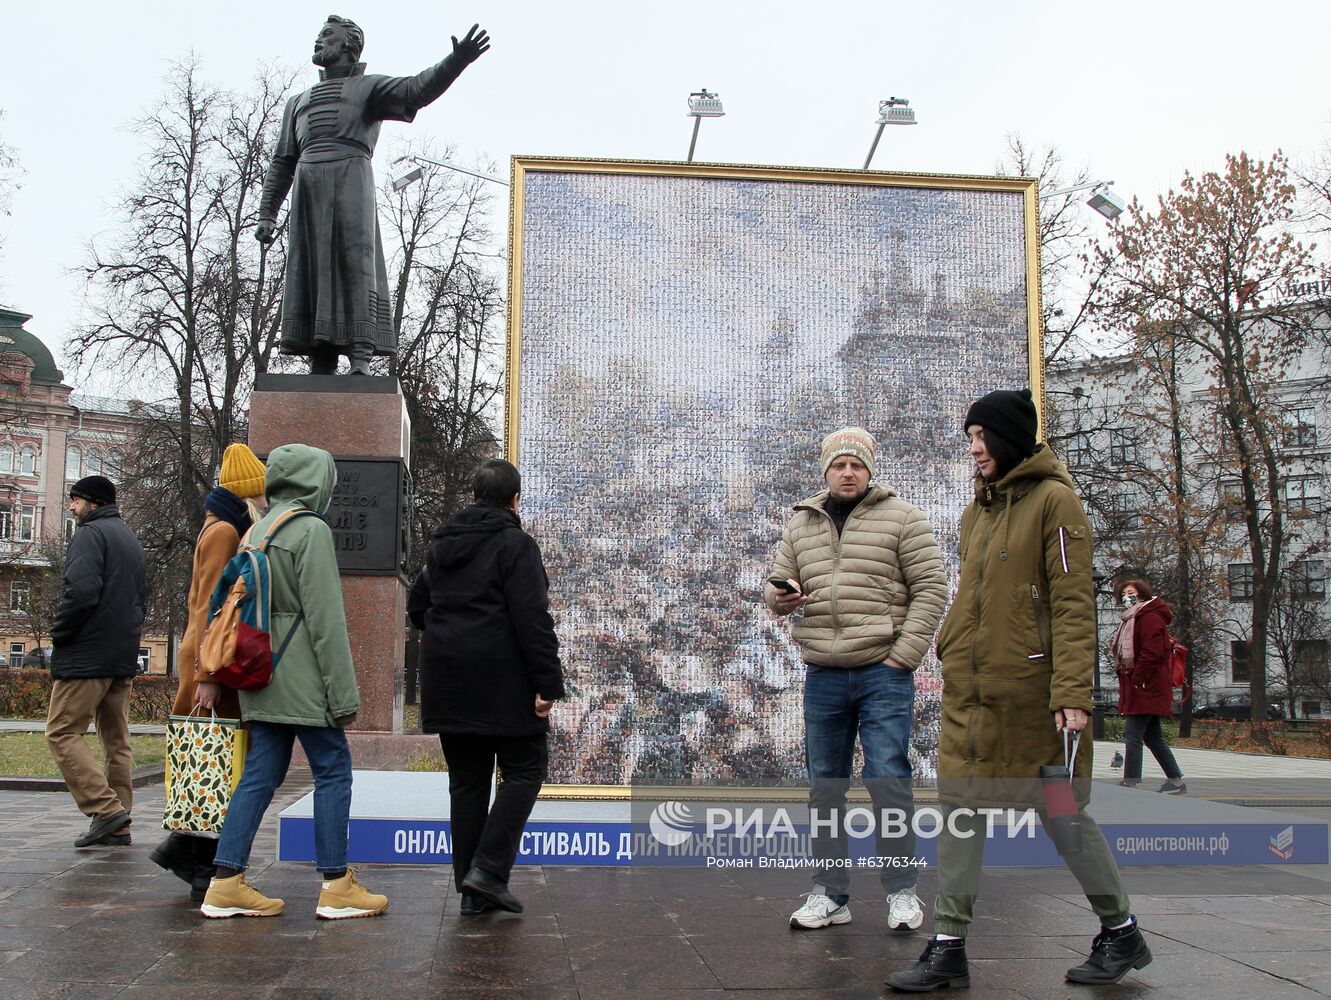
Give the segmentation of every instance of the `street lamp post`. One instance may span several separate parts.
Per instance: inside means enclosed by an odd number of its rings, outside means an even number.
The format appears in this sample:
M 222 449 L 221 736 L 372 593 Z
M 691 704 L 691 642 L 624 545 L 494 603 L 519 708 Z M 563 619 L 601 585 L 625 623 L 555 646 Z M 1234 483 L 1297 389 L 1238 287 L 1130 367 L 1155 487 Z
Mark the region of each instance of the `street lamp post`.
M 886 125 L 913 125 L 917 124 L 914 110 L 909 107 L 909 100 L 893 97 L 879 103 L 879 116 L 876 122 L 878 126 L 875 136 L 864 162 L 863 169 L 868 170 Z
M 446 161 L 411 154 L 395 159 L 392 165 L 394 169 L 405 163 L 412 163 L 412 168 L 394 177 L 392 181 L 392 187 L 395 192 L 399 192 L 423 178 L 423 165 L 436 166 L 504 186 L 509 186 L 508 182 L 492 175 Z
M 1100 639 L 1101 630 L 1100 598 L 1105 593 L 1109 578 L 1097 570 L 1093 570 L 1092 578 L 1094 589 L 1095 611 L 1095 648 L 1093 688 L 1092 733 L 1094 740 L 1104 740 L 1104 723 L 1105 709 L 1103 691 L 1101 684 L 1101 665 L 1102 651 Z
M 725 114 L 721 101 L 716 93 L 710 93 L 705 88 L 691 94 L 688 100 L 689 111 L 688 116 L 694 117 L 695 121 L 687 157 L 687 162 L 693 162 L 695 149 L 702 118 L 711 117 L 721 117 Z
M 1111 221 L 1118 217 L 1125 208 L 1125 200 L 1109 187 L 1115 182 L 1111 180 L 1101 180 L 1081 184 L 1050 192 L 1042 197 L 1052 198 L 1089 190 L 1093 192 L 1087 200 L 1087 204 L 1107 219 Z

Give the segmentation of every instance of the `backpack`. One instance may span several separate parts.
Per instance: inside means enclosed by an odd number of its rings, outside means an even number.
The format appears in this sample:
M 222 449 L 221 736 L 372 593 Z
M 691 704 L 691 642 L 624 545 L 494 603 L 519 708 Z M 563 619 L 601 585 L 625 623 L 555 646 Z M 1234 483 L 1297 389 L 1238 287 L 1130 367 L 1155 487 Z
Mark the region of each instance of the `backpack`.
M 270 684 L 273 671 L 303 618 L 303 610 L 299 613 L 278 650 L 272 651 L 270 631 L 270 575 L 266 549 L 278 530 L 292 519 L 301 515 L 319 516 L 310 510 L 299 509 L 286 512 L 276 518 L 257 548 L 246 542 L 226 564 L 210 599 L 209 622 L 199 647 L 198 660 L 200 673 L 209 681 L 239 690 L 258 690 Z
M 1169 644 L 1169 661 L 1172 687 L 1182 689 L 1181 700 L 1186 701 L 1191 695 L 1191 688 L 1187 680 L 1187 659 L 1189 652 L 1188 647 L 1182 645 L 1172 634 L 1167 632 L 1166 636 Z

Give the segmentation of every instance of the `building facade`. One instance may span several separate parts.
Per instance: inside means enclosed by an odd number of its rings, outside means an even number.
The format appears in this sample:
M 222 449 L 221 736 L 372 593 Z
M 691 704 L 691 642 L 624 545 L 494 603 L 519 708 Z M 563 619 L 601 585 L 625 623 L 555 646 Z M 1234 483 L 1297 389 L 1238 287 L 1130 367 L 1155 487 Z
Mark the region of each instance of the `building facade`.
M 5 664 L 14 667 L 40 663 L 49 644 L 49 619 L 58 596 L 63 550 L 75 528 L 67 508 L 69 487 L 82 476 L 100 474 L 118 482 L 118 466 L 133 429 L 135 404 L 83 395 L 67 385 L 48 348 L 23 326 L 31 316 L 0 306 L 0 642 Z M 145 634 L 140 651 L 140 669 L 146 673 L 167 673 L 168 637 Z
M 1125 577 L 1145 576 L 1171 606 L 1185 597 L 1169 589 L 1189 591 L 1193 634 L 1178 638 L 1191 646 L 1196 676 L 1193 705 L 1235 715 L 1249 702 L 1254 572 L 1248 541 L 1247 501 L 1253 501 L 1263 531 L 1270 531 L 1272 508 L 1268 479 L 1259 468 L 1244 482 L 1240 461 L 1220 414 L 1213 366 L 1178 351 L 1164 366 L 1144 364 L 1141 355 L 1090 358 L 1050 366 L 1047 372 L 1047 439 L 1077 481 L 1096 530 L 1096 569 L 1102 645 L 1100 678 L 1106 702 L 1115 703 L 1117 680 L 1106 648 L 1122 610 L 1113 603 L 1114 584 Z M 1248 418 L 1264 422 L 1277 446 L 1284 557 L 1273 593 L 1266 655 L 1267 697 L 1286 717 L 1331 718 L 1331 620 L 1326 599 L 1327 566 L 1331 559 L 1331 510 L 1326 501 L 1326 475 L 1331 452 L 1331 411 L 1324 357 L 1320 348 L 1299 353 L 1262 390 Z

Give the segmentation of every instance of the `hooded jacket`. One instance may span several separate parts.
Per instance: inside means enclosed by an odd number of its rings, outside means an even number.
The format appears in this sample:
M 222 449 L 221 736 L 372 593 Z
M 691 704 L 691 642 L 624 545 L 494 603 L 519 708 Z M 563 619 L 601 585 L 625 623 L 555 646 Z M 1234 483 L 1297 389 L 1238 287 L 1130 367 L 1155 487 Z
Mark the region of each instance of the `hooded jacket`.
M 359 697 L 348 637 L 342 591 L 331 529 L 322 517 L 330 505 L 337 471 L 330 453 L 300 443 L 276 447 L 266 462 L 266 492 L 270 505 L 268 513 L 251 529 L 250 542 L 257 547 L 277 517 L 297 507 L 317 512 L 321 517 L 297 517 L 285 523 L 267 546 L 270 577 L 270 632 L 275 652 L 295 625 L 295 631 L 275 668 L 271 684 L 259 690 L 239 692 L 243 720 L 318 727 L 346 726 L 359 711 Z
M 855 668 L 891 659 L 910 670 L 917 669 L 931 642 L 947 598 L 946 576 L 934 531 L 924 514 L 883 485 L 873 485 L 849 515 L 840 536 L 824 505 L 830 491 L 824 490 L 799 503 L 784 530 L 775 563 L 767 576 L 798 581 L 808 598 L 801 616 L 792 623 L 792 634 L 806 662 L 825 667 Z M 777 593 L 769 582 L 764 587 L 764 600 L 774 610 Z
M 1153 598 L 1143 604 L 1132 621 L 1134 654 L 1130 669 L 1122 663 L 1116 664 L 1119 681 L 1118 709 L 1122 715 L 1154 715 L 1166 718 L 1172 718 L 1173 684 L 1168 625 L 1172 620 L 1172 609 L 1160 598 Z
M 493 505 L 473 504 L 453 515 L 433 536 L 424 567 L 414 582 L 408 600 L 408 614 L 415 625 L 424 630 L 419 652 L 422 731 L 456 735 L 467 734 L 506 737 L 534 735 L 548 732 L 549 721 L 535 715 L 535 695 L 554 701 L 565 694 L 557 637 L 549 610 L 548 581 L 537 542 L 522 530 L 515 513 Z
M 117 504 L 108 504 L 95 507 L 75 532 L 69 544 L 57 611 L 51 627 L 52 646 L 51 677 L 60 680 L 134 676 L 138 673 L 137 659 L 147 600 L 146 567 L 144 554 L 138 539 L 121 518 Z
M 1051 713 L 1068 707 L 1090 711 L 1096 644 L 1096 621 L 1092 574 L 1092 539 L 1088 520 L 1065 467 L 1044 444 L 996 483 L 977 481 L 975 499 L 964 512 L 960 532 L 960 577 L 956 596 L 939 634 L 937 648 L 943 675 L 942 716 L 938 772 L 940 797 L 949 802 L 1002 807 L 1042 803 L 1039 766 L 1064 763 L 1063 740 Z M 1077 796 L 1083 806 L 1089 797 L 1092 739 L 1085 733 L 1076 762 Z

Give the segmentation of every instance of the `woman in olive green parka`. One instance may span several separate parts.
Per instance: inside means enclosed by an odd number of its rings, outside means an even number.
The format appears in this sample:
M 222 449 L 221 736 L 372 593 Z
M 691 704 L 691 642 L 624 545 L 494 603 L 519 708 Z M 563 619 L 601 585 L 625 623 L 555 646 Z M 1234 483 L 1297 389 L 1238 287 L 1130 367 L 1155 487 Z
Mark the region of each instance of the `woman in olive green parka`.
M 987 820 L 977 809 L 1037 809 L 1047 821 L 1040 767 L 1064 764 L 1065 739 L 1084 730 L 1088 720 L 1097 643 L 1090 526 L 1065 466 L 1036 437 L 1038 421 L 1030 390 L 991 392 L 972 405 L 963 424 L 977 468 L 976 495 L 961 519 L 959 588 L 936 642 L 943 678 L 938 794 L 948 811 L 938 845 L 939 892 L 934 903 L 936 932 L 915 968 L 889 976 L 888 985 L 908 992 L 969 985 L 965 945 L 981 874 Z M 1109 984 L 1152 961 L 1104 836 L 1085 809 L 1090 790 L 1091 740 L 1088 733 L 1075 757 L 1074 792 L 1081 835 L 1072 849 L 1058 848 L 1103 924 L 1086 962 L 1066 972 L 1068 981 Z

